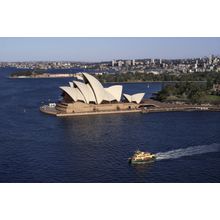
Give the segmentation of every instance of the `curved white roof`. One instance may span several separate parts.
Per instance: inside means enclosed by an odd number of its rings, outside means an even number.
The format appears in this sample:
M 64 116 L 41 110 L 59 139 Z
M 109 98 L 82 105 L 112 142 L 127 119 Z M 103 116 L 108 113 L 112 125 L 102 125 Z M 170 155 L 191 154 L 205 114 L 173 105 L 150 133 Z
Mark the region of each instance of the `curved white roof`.
M 136 94 L 131 95 L 125 94 L 122 95 L 126 98 L 126 100 L 129 102 L 137 102 L 135 103 L 139 104 L 143 98 L 145 94 L 146 93 L 138 93 Z
M 93 91 L 90 85 L 88 84 L 86 84 L 87 87 L 90 92 L 89 93 L 90 97 L 89 95 L 89 101 L 91 102 L 95 102 L 96 104 L 96 99 Z
M 84 98 L 87 104 L 88 103 L 91 101 L 91 102 L 95 102 L 95 100 L 96 102 L 95 97 L 92 90 L 89 85 L 87 85 L 84 83 L 77 81 L 73 81 L 73 82 L 80 91 L 84 97 Z
M 105 95 L 105 91 L 101 83 L 94 77 L 89 74 L 85 73 L 83 73 L 83 74 L 85 81 L 89 83 L 94 93 L 96 99 L 96 103 L 99 104 L 104 100 Z
M 104 89 L 104 96 L 103 100 L 111 102 L 112 101 L 116 100 L 116 99 L 112 94 L 108 92 Z
M 66 92 L 73 100 L 73 101 L 77 101 L 79 100 L 85 102 L 86 102 L 85 99 L 82 94 L 78 88 L 63 86 L 64 87 L 60 87 L 60 89 Z
M 86 103 L 94 102 L 98 104 L 102 103 L 102 101 L 108 101 L 110 102 L 115 100 L 119 102 L 120 102 L 121 98 L 122 90 L 122 85 L 116 85 L 105 88 L 102 85 L 96 78 L 91 75 L 87 73 L 82 73 L 84 81 L 84 82 L 75 81 L 71 82 L 69 82 L 70 87 L 66 86 L 60 87 L 60 89 L 61 89 L 67 93 L 73 100 L 74 101 L 82 101 Z M 128 102 L 135 102 L 139 104 L 143 98 L 145 94 L 146 93 L 138 93 L 133 95 L 123 94 L 125 98 Z
M 76 74 L 76 78 L 79 80 L 83 80 L 83 77 L 80 75 Z
M 132 98 L 131 95 L 125 94 L 123 94 L 123 95 L 128 102 L 132 102 Z
M 122 89 L 123 88 L 122 85 L 116 85 L 106 88 L 105 89 L 106 91 L 112 95 L 115 99 L 115 101 L 116 99 L 119 103 L 121 99 Z
M 75 91 L 74 88 L 66 86 L 62 86 L 64 87 L 60 87 L 60 89 L 67 93 L 74 101 L 77 101 L 77 96 Z
M 139 104 L 143 98 L 145 94 L 146 93 L 138 93 L 133 95 L 132 96 L 132 101 L 137 102 L 135 103 Z
M 73 82 L 69 82 L 70 87 L 74 87 Z
M 72 88 L 75 89 L 77 97 L 77 101 L 78 100 L 82 101 L 86 103 L 86 101 L 83 95 L 79 89 L 77 88 Z
M 73 82 L 77 89 L 78 88 L 79 89 L 83 96 L 87 104 L 88 103 L 89 103 L 88 97 L 87 92 L 88 94 L 87 87 L 84 83 L 76 81 L 73 81 Z

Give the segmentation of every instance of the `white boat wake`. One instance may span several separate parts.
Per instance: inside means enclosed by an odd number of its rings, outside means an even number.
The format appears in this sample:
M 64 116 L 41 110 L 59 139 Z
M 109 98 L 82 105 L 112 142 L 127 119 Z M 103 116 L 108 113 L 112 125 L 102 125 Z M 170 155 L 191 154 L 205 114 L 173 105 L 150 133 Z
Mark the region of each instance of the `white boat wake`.
M 207 145 L 191 146 L 193 147 L 183 148 L 177 149 L 165 152 L 162 152 L 156 153 L 156 159 L 159 160 L 175 159 L 187 156 L 197 155 L 199 154 L 203 154 L 211 152 L 215 152 L 220 151 L 220 144 L 218 143 L 212 143 L 214 144 Z

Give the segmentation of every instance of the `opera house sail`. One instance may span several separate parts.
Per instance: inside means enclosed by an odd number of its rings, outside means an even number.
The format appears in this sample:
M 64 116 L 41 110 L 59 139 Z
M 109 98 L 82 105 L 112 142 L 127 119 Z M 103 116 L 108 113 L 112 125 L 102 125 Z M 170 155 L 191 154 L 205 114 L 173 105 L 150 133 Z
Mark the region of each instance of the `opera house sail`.
M 73 80 L 71 83 L 70 81 L 68 86 L 61 86 L 62 94 L 63 99 L 54 106 L 48 106 L 48 108 L 45 106 L 41 107 L 41 110 L 46 113 L 53 114 L 59 116 L 67 114 L 77 115 L 78 114 L 88 114 L 103 113 L 126 112 L 128 111 L 133 112 L 138 111 L 139 105 L 141 103 L 145 93 L 139 93 L 131 95 L 126 94 L 122 94 L 123 86 L 121 85 L 115 85 L 105 88 L 103 86 L 95 77 L 90 74 L 86 73 L 82 73 L 82 76 L 77 77 L 78 80 Z

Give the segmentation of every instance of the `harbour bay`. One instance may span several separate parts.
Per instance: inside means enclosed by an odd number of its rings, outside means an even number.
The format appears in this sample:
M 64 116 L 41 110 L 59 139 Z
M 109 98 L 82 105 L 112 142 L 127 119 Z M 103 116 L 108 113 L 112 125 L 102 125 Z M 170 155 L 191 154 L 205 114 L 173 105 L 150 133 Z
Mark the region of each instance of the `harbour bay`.
M 219 132 L 220 128 L 220 118 L 218 112 L 176 112 L 143 114 L 137 113 L 129 115 L 105 115 L 83 116 L 75 118 L 58 118 L 42 114 L 39 110 L 39 106 L 45 102 L 57 100 L 60 95 L 59 86 L 68 83 L 68 79 L 11 79 L 7 78 L 13 69 L 4 68 L 0 69 L 1 104 L 0 116 L 1 120 L 0 135 L 0 182 L 220 182 L 220 152 L 218 151 L 220 140 Z M 213 144 L 218 147 L 216 151 L 208 150 L 201 154 L 196 154 L 156 161 L 151 164 L 136 166 L 129 165 L 126 160 L 137 148 L 155 153 L 164 152 L 192 147 L 204 146 L 203 148 L 212 148 Z M 124 92 L 133 93 L 137 91 L 146 92 L 146 97 L 150 97 L 152 93 L 156 92 L 161 89 L 162 83 L 134 83 L 124 84 Z

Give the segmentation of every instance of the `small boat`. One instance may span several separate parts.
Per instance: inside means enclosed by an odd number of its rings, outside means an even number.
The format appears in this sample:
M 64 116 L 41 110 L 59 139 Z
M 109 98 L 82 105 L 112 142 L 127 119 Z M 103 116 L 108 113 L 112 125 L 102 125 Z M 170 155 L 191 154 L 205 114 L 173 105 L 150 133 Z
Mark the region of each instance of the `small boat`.
M 132 157 L 128 158 L 129 162 L 130 163 L 135 164 L 146 163 L 152 161 L 156 159 L 156 155 L 154 154 L 152 154 L 148 152 L 144 152 L 137 150 Z

